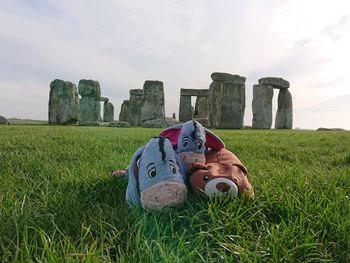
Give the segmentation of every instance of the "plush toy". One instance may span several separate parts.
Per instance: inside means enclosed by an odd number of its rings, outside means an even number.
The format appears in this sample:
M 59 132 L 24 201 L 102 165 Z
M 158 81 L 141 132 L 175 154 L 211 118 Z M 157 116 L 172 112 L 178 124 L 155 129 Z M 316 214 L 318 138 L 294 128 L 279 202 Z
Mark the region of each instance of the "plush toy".
M 137 204 L 146 209 L 158 210 L 166 207 L 177 206 L 181 204 L 185 201 L 187 194 L 187 190 L 185 182 L 188 178 L 184 178 L 185 172 L 185 168 L 181 161 L 175 152 L 169 140 L 162 137 L 154 137 L 143 147 L 139 148 L 134 154 L 126 173 L 128 177 L 128 184 L 126 194 L 126 200 L 130 205 Z
M 205 164 L 205 154 L 209 149 L 220 149 L 225 147 L 223 141 L 217 136 L 207 129 L 202 126 L 198 121 L 194 120 L 190 120 L 182 124 L 172 126 L 160 132 L 160 136 L 164 137 L 169 138 L 174 148 L 186 165 L 190 171 L 193 163 L 200 163 Z
M 219 196 L 231 195 L 232 196 L 240 196 L 243 194 L 250 198 L 254 198 L 254 193 L 252 185 L 249 182 L 247 177 L 248 173 L 246 168 L 241 162 L 233 153 L 226 149 L 223 148 L 219 150 L 211 150 L 206 153 L 206 163 L 194 163 L 192 168 L 197 169 L 192 172 L 189 179 L 191 187 L 196 191 L 203 192 L 208 196 L 214 195 Z

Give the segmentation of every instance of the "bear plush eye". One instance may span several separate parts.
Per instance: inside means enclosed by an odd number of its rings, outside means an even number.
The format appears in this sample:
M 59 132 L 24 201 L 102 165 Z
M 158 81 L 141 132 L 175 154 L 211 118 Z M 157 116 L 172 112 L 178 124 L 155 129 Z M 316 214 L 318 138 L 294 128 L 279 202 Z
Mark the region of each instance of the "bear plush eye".
M 170 170 L 173 174 L 176 174 L 176 168 L 173 164 L 169 164 Z
M 209 180 L 209 176 L 207 175 L 206 174 L 203 178 L 203 181 L 207 182 Z
M 154 167 L 152 168 L 148 171 L 148 175 L 150 178 L 154 178 L 156 175 L 156 168 Z

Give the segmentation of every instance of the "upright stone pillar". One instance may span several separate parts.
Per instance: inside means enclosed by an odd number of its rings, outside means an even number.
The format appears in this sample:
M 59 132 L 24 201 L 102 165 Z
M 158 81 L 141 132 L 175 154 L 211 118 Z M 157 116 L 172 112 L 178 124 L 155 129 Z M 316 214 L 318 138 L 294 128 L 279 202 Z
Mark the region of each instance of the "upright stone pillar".
M 195 119 L 202 118 L 208 118 L 208 97 L 206 96 L 197 96 L 194 113 L 194 117 Z
M 288 89 L 280 89 L 278 97 L 278 107 L 276 115 L 275 124 L 275 128 L 278 129 L 292 129 L 293 127 L 293 113 L 292 96 Z
M 238 129 L 243 128 L 244 124 L 245 100 L 245 77 L 237 75 L 233 75 L 228 73 L 218 73 L 216 72 L 211 75 L 213 81 L 210 86 L 209 93 L 209 127 L 226 128 L 231 128 Z
M 256 129 L 270 129 L 272 124 L 272 108 L 273 90 L 273 86 L 269 85 L 253 85 L 253 93 L 252 110 L 253 112 L 252 127 Z
M 70 82 L 56 79 L 50 83 L 49 109 L 49 123 L 61 124 L 76 123 L 78 120 L 79 105 L 78 100 L 78 94 L 77 90 L 76 85 Z
M 191 96 L 188 96 L 180 95 L 179 116 L 179 121 L 181 122 L 185 122 L 192 119 L 193 118 L 192 111 L 191 100 Z
M 114 120 L 114 106 L 111 102 L 107 101 L 104 102 L 104 107 L 103 122 L 113 122 Z
M 141 89 L 133 89 L 129 91 L 130 95 L 129 101 L 128 120 L 129 124 L 133 126 L 140 126 L 141 124 L 141 107 L 143 94 L 143 90 Z
M 121 121 L 125 121 L 128 122 L 128 118 L 129 104 L 129 100 L 124 100 L 121 106 L 120 114 L 119 115 L 119 119 L 117 120 Z
M 217 120 L 218 104 L 219 104 L 221 88 L 222 82 L 217 81 L 213 81 L 210 85 L 209 89 L 208 108 L 208 126 L 214 128 L 215 128 L 217 124 Z
M 100 111 L 101 113 L 100 98 L 101 96 L 100 85 L 98 81 L 81 79 L 79 82 L 79 93 L 81 96 L 79 108 L 79 122 L 83 124 L 93 122 L 97 122 L 101 120 L 101 116 Z
M 154 81 L 146 80 L 143 87 L 143 92 L 141 108 L 141 124 L 148 120 L 159 119 L 165 119 L 165 108 L 164 91 L 163 82 L 159 81 Z

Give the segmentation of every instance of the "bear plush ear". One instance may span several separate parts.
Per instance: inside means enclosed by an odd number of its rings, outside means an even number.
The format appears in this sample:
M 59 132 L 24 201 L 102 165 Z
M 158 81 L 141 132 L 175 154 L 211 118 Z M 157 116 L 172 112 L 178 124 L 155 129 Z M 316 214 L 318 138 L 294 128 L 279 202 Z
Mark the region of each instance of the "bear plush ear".
M 164 137 L 169 139 L 173 147 L 177 145 L 179 135 L 180 135 L 183 124 L 177 124 L 179 125 L 175 125 L 163 130 L 160 132 L 160 136 Z
M 128 184 L 126 194 L 126 199 L 128 204 L 141 204 L 140 197 L 140 193 L 138 175 L 138 169 L 137 162 L 140 158 L 143 152 L 145 147 L 143 146 L 136 151 L 132 157 L 131 161 L 126 173 L 128 177 Z
M 206 128 L 205 127 L 206 139 L 206 144 L 205 142 L 206 147 L 211 149 L 218 150 L 219 150 L 225 147 L 225 145 L 223 141 L 216 135 Z

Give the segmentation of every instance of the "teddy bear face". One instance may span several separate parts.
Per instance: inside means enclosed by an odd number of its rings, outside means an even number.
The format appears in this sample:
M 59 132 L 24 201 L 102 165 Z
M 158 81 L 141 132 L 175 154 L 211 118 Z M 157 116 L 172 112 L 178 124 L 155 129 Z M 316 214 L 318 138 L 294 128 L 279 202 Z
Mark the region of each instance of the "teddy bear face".
M 192 188 L 196 191 L 204 192 L 208 196 L 212 195 L 221 196 L 228 195 L 235 196 L 244 194 L 242 193 L 247 193 L 251 198 L 254 195 L 252 187 L 247 178 L 247 170 L 233 153 L 225 149 L 219 150 L 211 150 L 206 155 L 206 164 L 195 163 L 193 166 L 196 170 L 190 175 L 190 183 Z

